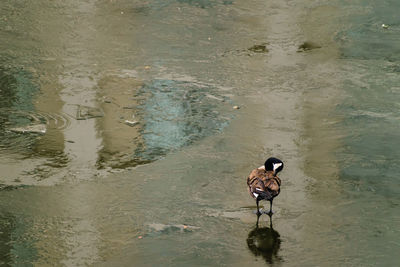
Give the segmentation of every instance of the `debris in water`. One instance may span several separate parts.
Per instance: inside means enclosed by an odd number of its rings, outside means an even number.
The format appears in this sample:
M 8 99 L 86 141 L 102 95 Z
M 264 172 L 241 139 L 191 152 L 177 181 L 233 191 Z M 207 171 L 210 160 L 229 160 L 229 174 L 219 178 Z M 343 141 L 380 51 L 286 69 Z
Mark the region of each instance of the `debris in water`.
M 111 99 L 107 98 L 104 98 L 103 102 L 104 100 L 104 103 L 112 103 Z
M 130 105 L 132 106 L 123 106 L 123 109 L 134 109 L 135 107 L 135 105 Z
M 233 109 L 240 109 L 240 106 L 233 106 Z
M 47 130 L 45 124 L 36 124 L 32 125 L 28 125 L 23 127 L 19 127 L 11 128 L 8 130 L 18 133 L 30 133 L 41 134 L 45 134 Z
M 299 46 L 297 52 L 302 52 L 311 50 L 321 48 L 321 46 L 317 44 L 312 42 L 307 41 L 305 42 Z
M 24 185 L 12 185 L 0 184 L 0 191 L 9 191 L 17 189 L 23 189 L 28 186 Z
M 127 125 L 132 127 L 140 123 L 137 121 L 133 121 L 125 120 L 125 122 L 123 122 Z
M 211 94 L 206 93 L 205 96 L 209 98 L 217 100 L 223 102 L 225 101 L 223 98 L 217 97 Z
M 148 226 L 154 231 L 159 233 L 163 233 L 182 232 L 186 232 L 200 229 L 199 227 L 183 224 L 175 224 L 171 225 L 165 224 L 153 223 Z
M 102 117 L 104 116 L 104 114 L 101 109 L 87 106 L 79 105 L 78 105 L 76 117 L 77 120 L 84 120 L 93 118 Z
M 143 236 L 138 236 L 138 239 L 143 239 Z
M 256 53 L 266 53 L 270 51 L 268 50 L 266 44 L 267 46 L 267 43 L 263 43 L 258 45 L 254 45 L 251 47 L 247 49 L 249 50 Z
M 382 24 L 382 28 L 387 29 L 389 28 L 389 25 L 386 24 Z

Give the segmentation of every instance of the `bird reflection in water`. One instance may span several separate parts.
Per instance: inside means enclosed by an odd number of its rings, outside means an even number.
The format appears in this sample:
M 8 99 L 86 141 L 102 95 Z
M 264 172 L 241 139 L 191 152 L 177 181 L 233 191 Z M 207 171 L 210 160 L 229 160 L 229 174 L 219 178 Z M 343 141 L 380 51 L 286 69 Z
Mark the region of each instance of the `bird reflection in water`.
M 270 215 L 270 227 L 259 227 L 259 219 L 260 215 L 258 215 L 257 220 L 256 227 L 248 233 L 247 244 L 250 250 L 256 257 L 261 256 L 264 258 L 267 263 L 271 264 L 276 263 L 282 261 L 281 257 L 277 255 L 280 248 L 281 241 L 279 233 L 272 228 L 272 218 Z

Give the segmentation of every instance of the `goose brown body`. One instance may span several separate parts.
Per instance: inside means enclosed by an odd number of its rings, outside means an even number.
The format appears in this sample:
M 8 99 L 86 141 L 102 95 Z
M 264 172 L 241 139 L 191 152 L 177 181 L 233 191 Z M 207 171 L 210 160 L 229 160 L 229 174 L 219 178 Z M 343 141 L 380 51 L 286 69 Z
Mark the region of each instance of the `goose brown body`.
M 266 171 L 264 166 L 253 170 L 250 174 L 247 179 L 247 183 L 249 192 L 252 197 L 259 200 L 266 200 L 270 201 L 280 193 L 280 187 L 281 181 L 279 177 L 274 175 L 274 171 Z

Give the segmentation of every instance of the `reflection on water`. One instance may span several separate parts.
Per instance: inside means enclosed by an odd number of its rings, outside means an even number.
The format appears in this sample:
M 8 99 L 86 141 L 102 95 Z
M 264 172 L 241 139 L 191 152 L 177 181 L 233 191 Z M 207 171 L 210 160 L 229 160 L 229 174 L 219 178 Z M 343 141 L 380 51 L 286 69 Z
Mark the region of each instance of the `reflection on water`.
M 101 133 L 102 141 L 102 147 L 98 153 L 98 158 L 96 164 L 98 168 L 123 168 L 135 166 L 145 162 L 135 162 L 133 158 L 133 153 L 137 146 L 137 140 L 141 138 L 139 131 L 140 123 L 140 119 L 137 115 L 138 100 L 134 98 L 134 93 L 139 87 L 143 85 L 143 82 L 134 71 L 125 70 L 121 73 L 115 72 L 107 73 L 102 76 L 98 83 L 99 89 L 97 93 L 100 101 L 100 106 L 104 113 L 104 117 L 97 120 L 98 131 Z
M 258 220 L 256 227 L 249 232 L 247 239 L 247 245 L 250 250 L 256 257 L 261 256 L 267 263 L 272 264 L 281 262 L 282 258 L 278 254 L 281 245 L 281 241 L 280 236 L 278 232 L 272 228 L 272 224 L 268 227 L 258 227 Z
M 180 73 L 188 78 L 184 70 L 178 70 L 168 61 L 186 60 L 189 54 L 198 56 L 188 50 L 182 55 L 183 50 L 192 49 L 193 38 L 188 42 L 180 39 L 183 29 L 189 38 L 194 32 L 190 29 L 186 29 L 187 25 L 194 29 L 193 19 L 203 8 L 213 13 L 215 8 L 232 6 L 233 1 L 206 0 L 157 1 L 144 2 L 136 1 L 88 1 L 84 3 L 76 1 L 29 4 L 17 4 L 6 0 L 1 7 L 0 30 L 1 37 L 8 40 L 11 45 L 2 44 L 0 56 L 6 67 L 0 68 L 0 83 L 1 89 L 0 112 L 0 166 L 8 166 L 7 173 L 1 179 L 3 183 L 42 184 L 55 184 L 68 180 L 87 180 L 104 173 L 111 168 L 124 169 L 151 162 L 203 138 L 222 131 L 228 124 L 231 116 L 223 115 L 226 97 L 219 95 L 218 85 L 214 85 L 205 77 L 198 82 L 191 78 L 186 81 L 162 79 L 165 75 Z M 78 107 L 85 107 L 104 112 L 104 116 L 97 118 L 76 116 Z M 159 26 L 177 22 L 176 17 L 185 20 L 169 28 L 170 32 Z M 206 17 L 202 27 L 207 27 L 209 21 Z M 21 156 L 25 161 L 23 168 L 19 163 Z M 143 72 L 143 65 L 152 64 Z M 161 19 L 163 23 L 154 23 L 155 19 Z M 189 9 L 182 13 L 180 7 Z M 171 39 L 166 33 L 176 36 Z
M 32 102 L 32 99 L 35 93 L 37 93 L 38 89 L 32 82 L 32 76 L 26 71 L 22 69 L 13 69 L 5 68 L 0 66 L 0 93 L 1 97 L 0 102 L 0 106 L 3 108 L 12 108 L 24 110 L 31 110 L 35 107 Z
M 101 104 L 99 108 L 92 107 L 74 103 L 69 103 L 66 107 L 66 113 L 56 112 L 37 111 L 31 103 L 32 95 L 26 96 L 17 92 L 29 93 L 29 90 L 24 90 L 15 78 L 2 72 L 3 94 L 3 100 L 0 117 L 3 137 L 0 144 L 3 150 L 7 149 L 7 153 L 20 153 L 27 157 L 43 157 L 44 163 L 30 170 L 24 170 L 25 175 L 31 175 L 37 181 L 49 178 L 55 173 L 52 168 L 73 167 L 75 163 L 71 159 L 79 164 L 85 163 L 77 151 L 69 151 L 83 141 L 78 138 L 79 134 L 69 134 L 75 132 L 76 126 L 90 125 L 92 120 L 96 120 L 97 130 L 102 136 L 102 149 L 93 148 L 93 152 L 98 154 L 96 166 L 100 169 L 109 167 L 116 168 L 127 168 L 151 162 L 165 155 L 169 152 L 191 144 L 200 139 L 222 131 L 228 124 L 232 116 L 224 115 L 230 102 L 228 97 L 219 93 L 219 89 L 213 85 L 187 80 L 176 80 L 158 79 L 144 83 L 138 78 L 136 72 L 122 71 L 122 73 L 112 73 L 104 74 L 98 82 L 98 100 Z M 67 148 L 60 146 L 60 142 L 66 143 Z M 62 132 L 68 135 L 63 137 Z M 20 178 L 14 178 L 18 182 Z
M 47 178 L 55 172 L 54 168 L 61 168 L 67 166 L 68 158 L 64 152 L 63 147 L 54 142 L 54 133 L 61 131 L 67 128 L 70 120 L 67 116 L 62 114 L 44 111 L 38 111 L 36 108 L 35 98 L 39 91 L 39 86 L 35 83 L 35 79 L 32 74 L 22 69 L 0 68 L 0 166 L 4 166 L 3 175 L 0 179 L 1 183 L 12 184 L 27 183 L 27 184 Z M 21 165 L 19 160 L 25 160 L 30 163 Z M 33 180 L 23 178 L 24 176 L 33 178 Z
M 143 161 L 147 162 L 155 160 L 173 150 L 189 145 L 203 137 L 211 135 L 221 131 L 228 123 L 230 117 L 220 115 L 226 105 L 227 98 L 219 95 L 215 87 L 210 85 L 197 83 L 188 81 L 170 80 L 155 80 L 141 87 L 136 96 L 139 100 L 138 114 L 143 120 L 143 126 L 141 130 L 142 141 L 139 144 L 134 154 L 137 161 Z
M 200 139 L 222 131 L 228 124 L 231 117 L 222 115 L 230 99 L 220 95 L 217 88 L 211 85 L 188 80 L 176 80 L 156 79 L 149 82 L 144 82 L 131 73 L 130 75 L 112 74 L 103 76 L 99 83 L 102 100 L 102 107 L 105 113 L 105 117 L 97 120 L 103 139 L 103 147 L 99 152 L 98 167 L 127 168 L 151 162 L 165 156 L 169 152 L 191 144 Z

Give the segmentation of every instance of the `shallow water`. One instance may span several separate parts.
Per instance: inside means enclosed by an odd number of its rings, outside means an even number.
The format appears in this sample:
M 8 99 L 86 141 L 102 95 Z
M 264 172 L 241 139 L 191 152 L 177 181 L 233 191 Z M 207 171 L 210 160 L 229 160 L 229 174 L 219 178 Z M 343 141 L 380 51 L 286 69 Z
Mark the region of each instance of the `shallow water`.
M 258 1 L 179 0 L 161 1 L 72 1 L 3 1 L 0 5 L 0 38 L 7 41 L 0 43 L 0 260 L 4 265 L 203 266 L 275 265 L 280 266 L 395 266 L 399 260 L 400 214 L 399 210 L 398 155 L 399 41 L 398 3 L 394 1 Z M 260 166 L 270 154 L 285 161 L 281 194 L 275 199 L 272 229 L 268 217 L 262 216 L 256 229 L 255 204 L 246 191 L 245 177 L 253 167 Z M 314 42 L 319 48 L 307 51 L 297 51 L 304 41 Z M 266 46 L 267 50 L 253 49 L 255 45 Z

